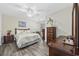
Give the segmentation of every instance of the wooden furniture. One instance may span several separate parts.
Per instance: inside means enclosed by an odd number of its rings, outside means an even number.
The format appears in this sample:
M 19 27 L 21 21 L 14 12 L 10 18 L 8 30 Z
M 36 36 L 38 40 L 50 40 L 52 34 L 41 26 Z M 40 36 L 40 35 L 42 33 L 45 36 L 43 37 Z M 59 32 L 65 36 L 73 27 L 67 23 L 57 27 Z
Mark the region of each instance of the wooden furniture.
M 56 36 L 56 27 L 47 27 L 47 43 L 51 42 L 55 42 Z
M 8 35 L 4 36 L 4 43 L 10 43 L 14 41 L 14 35 Z
M 75 55 L 75 45 L 68 45 L 64 44 L 64 40 L 60 39 L 57 39 L 56 42 L 50 42 L 48 43 L 49 49 L 49 56 L 71 56 Z
M 43 40 L 45 40 L 45 29 L 42 29 L 43 38 L 42 36 Z
M 21 29 L 15 28 L 15 34 L 17 34 L 17 31 L 25 31 L 30 30 L 30 28 L 26 29 Z

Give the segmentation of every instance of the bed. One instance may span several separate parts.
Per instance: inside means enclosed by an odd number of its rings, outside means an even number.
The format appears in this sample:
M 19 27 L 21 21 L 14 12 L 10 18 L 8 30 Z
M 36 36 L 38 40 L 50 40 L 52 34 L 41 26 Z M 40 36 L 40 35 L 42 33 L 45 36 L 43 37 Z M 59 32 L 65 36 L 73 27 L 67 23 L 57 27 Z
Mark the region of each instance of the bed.
M 36 32 L 30 32 L 30 29 L 17 29 L 16 27 L 15 32 L 15 40 L 18 48 L 22 48 L 33 44 L 37 42 L 41 41 L 41 39 L 40 35 Z

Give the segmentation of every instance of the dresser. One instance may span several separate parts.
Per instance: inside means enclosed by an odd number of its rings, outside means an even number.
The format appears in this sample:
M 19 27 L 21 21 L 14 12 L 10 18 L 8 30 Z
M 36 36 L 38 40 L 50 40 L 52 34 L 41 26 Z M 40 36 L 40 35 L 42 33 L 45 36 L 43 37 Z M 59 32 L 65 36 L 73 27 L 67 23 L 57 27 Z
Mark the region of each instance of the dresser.
M 47 44 L 50 42 L 55 42 L 56 36 L 56 27 L 47 27 Z
M 56 42 L 52 43 L 54 42 L 50 42 L 48 43 L 49 49 L 49 56 L 74 56 L 75 54 L 75 45 L 71 45 L 65 44 L 63 39 L 57 39 Z

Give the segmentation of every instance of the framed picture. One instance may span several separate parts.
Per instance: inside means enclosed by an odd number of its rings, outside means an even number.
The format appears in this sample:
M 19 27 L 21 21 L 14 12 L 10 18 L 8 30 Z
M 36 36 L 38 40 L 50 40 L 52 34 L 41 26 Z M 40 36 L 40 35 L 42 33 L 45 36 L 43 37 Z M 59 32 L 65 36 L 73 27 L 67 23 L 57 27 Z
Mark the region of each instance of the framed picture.
M 24 21 L 19 21 L 18 24 L 19 22 L 19 27 L 26 27 L 26 22 Z

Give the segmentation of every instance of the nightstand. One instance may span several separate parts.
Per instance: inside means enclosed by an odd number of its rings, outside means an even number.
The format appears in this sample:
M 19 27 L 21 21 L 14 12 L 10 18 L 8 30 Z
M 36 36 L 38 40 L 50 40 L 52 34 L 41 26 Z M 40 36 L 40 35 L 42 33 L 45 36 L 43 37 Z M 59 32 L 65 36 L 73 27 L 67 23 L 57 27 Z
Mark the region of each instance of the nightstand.
M 4 37 L 4 45 L 6 43 L 10 43 L 14 41 L 14 35 L 7 35 L 5 36 Z

